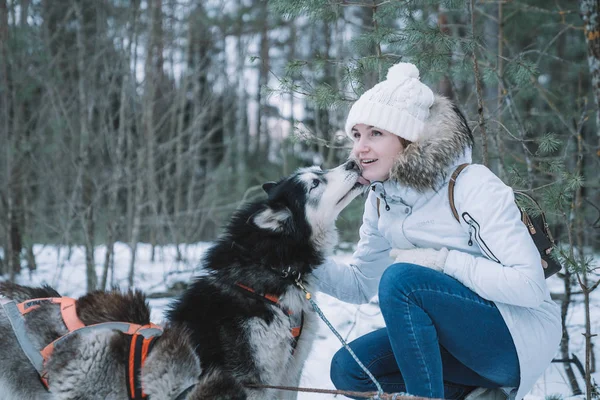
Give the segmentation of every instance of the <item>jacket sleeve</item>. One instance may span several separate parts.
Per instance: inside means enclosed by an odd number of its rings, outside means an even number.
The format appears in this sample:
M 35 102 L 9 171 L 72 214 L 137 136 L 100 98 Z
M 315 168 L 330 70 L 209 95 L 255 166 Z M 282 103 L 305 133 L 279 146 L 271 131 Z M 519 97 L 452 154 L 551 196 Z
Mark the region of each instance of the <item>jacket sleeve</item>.
M 527 229 L 526 225 L 522 223 L 519 209 L 515 203 L 513 191 L 488 169 L 481 165 L 471 165 L 463 171 L 457 180 L 455 189 L 455 204 L 459 215 L 461 226 L 470 233 L 474 245 L 478 245 L 485 257 L 477 257 L 460 251 L 450 250 L 443 271 L 456 279 L 484 298 L 492 301 L 526 307 L 538 307 L 549 295 L 541 264 L 541 257 Z
M 360 228 L 360 240 L 349 264 L 337 261 L 330 257 L 318 268 L 313 273 L 319 290 L 346 302 L 357 304 L 367 303 L 377 294 L 379 282 L 384 271 L 392 262 L 389 253 L 391 249 L 389 242 L 380 233 L 377 227 L 379 218 L 377 214 L 376 195 L 370 191 L 365 204 L 365 210 L 363 216 L 363 222 Z

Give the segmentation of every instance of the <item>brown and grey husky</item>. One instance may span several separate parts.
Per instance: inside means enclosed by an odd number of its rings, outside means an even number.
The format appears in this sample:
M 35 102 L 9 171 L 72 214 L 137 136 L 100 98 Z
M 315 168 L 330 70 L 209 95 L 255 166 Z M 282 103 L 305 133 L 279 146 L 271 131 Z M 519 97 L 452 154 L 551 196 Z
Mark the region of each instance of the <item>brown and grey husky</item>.
M 89 400 L 128 399 L 127 364 L 129 360 L 129 341 L 125 333 L 109 329 L 101 329 L 77 332 L 57 343 L 45 366 L 48 379 L 49 391 L 43 386 L 38 373 L 22 350 L 4 310 L 0 306 L 0 400 L 67 400 L 84 399 Z M 201 372 L 200 364 L 186 329 L 173 325 L 167 325 L 156 341 L 139 374 L 144 393 L 151 399 L 177 399 L 186 400 L 206 398 L 207 393 L 202 393 L 202 385 L 195 385 Z M 150 311 L 143 294 L 139 291 L 123 293 L 115 290 L 108 292 L 93 292 L 76 300 L 77 316 L 86 326 L 106 322 L 120 321 L 143 325 L 149 324 Z M 40 349 L 69 332 L 61 316 L 60 304 L 45 303 L 24 315 L 26 331 L 34 346 Z M 36 298 L 61 297 L 58 293 L 50 287 L 32 288 L 4 282 L 0 286 L 0 294 L 19 303 Z

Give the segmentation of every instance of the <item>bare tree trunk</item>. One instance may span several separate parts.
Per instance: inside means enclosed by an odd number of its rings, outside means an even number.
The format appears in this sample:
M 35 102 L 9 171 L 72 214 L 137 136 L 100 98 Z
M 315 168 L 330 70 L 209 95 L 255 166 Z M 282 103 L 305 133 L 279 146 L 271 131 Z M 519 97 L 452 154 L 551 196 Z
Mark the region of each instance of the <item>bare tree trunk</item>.
M 484 12 L 479 14 L 484 21 L 482 26 L 483 36 L 481 45 L 489 49 L 495 49 L 502 51 L 502 44 L 500 43 L 503 39 L 502 24 L 502 2 L 482 5 Z M 500 150 L 502 144 L 499 136 L 501 131 L 499 124 L 493 125 L 486 123 L 488 128 L 487 133 L 490 140 L 488 150 L 488 167 L 498 175 L 503 176 L 502 160 L 503 154 Z M 483 102 L 489 121 L 499 118 L 502 111 L 502 104 L 498 97 L 502 95 L 499 90 L 500 84 L 490 84 L 483 84 Z M 497 63 L 502 61 L 501 53 L 498 53 L 495 58 Z M 498 63 L 495 69 L 498 71 Z M 490 55 L 490 62 L 493 60 Z M 496 18 L 492 17 L 494 14 Z
M 79 24 L 76 33 L 78 85 L 79 115 L 80 143 L 79 154 L 81 173 L 81 198 L 82 224 L 84 236 L 86 267 L 86 283 L 88 292 L 95 290 L 97 286 L 97 277 L 95 269 L 94 252 L 94 219 L 93 196 L 93 184 L 90 174 L 90 122 L 89 117 L 92 107 L 88 102 L 87 94 L 90 88 L 86 85 L 87 79 L 85 55 L 86 51 L 84 34 L 85 22 L 82 11 L 79 5 L 75 4 L 75 10 Z
M 580 13 L 584 23 L 584 30 L 588 51 L 588 65 L 590 70 L 590 74 L 592 78 L 592 84 L 591 86 L 596 106 L 596 130 L 598 151 L 600 151 L 600 14 L 600 0 L 580 0 Z
M 29 239 L 25 246 L 25 255 L 27 263 L 27 267 L 29 271 L 33 271 L 37 269 L 37 265 L 33 248 L 33 240 Z M 31 212 L 28 201 L 29 195 L 25 195 L 23 201 L 23 224 L 25 232 L 32 232 L 31 220 L 30 216 Z
M 102 273 L 101 282 L 98 290 L 106 290 L 106 287 L 108 279 L 108 275 L 110 268 L 111 261 L 114 257 L 115 228 L 112 220 L 107 223 L 107 228 L 106 249 L 105 256 Z
M 130 264 L 128 278 L 128 285 L 130 289 L 134 286 L 135 266 L 137 251 L 137 245 L 139 240 L 139 236 L 141 224 L 141 218 L 144 208 L 143 204 L 144 194 L 144 180 L 142 172 L 143 170 L 144 151 L 140 151 L 138 155 L 138 167 L 136 173 L 137 178 L 134 191 L 133 202 L 134 212 L 130 244 L 131 257 L 130 258 Z
M 562 336 L 560 344 L 560 351 L 562 359 L 570 359 L 570 351 L 569 346 L 570 338 L 567 327 L 567 318 L 569 306 L 571 304 L 572 296 L 571 282 L 572 276 L 567 267 L 565 271 L 564 282 L 564 298 L 561 304 L 561 314 Z M 565 372 L 573 394 L 578 396 L 582 393 L 571 365 L 570 363 L 565 363 Z
M 561 306 L 561 314 L 562 336 L 560 346 L 561 355 L 563 359 L 569 359 L 571 355 L 569 350 L 570 342 L 570 338 L 567 326 L 567 316 L 572 297 L 572 275 L 570 265 L 565 268 L 564 284 L 565 296 Z M 577 217 L 573 215 L 578 211 L 576 207 L 578 200 L 575 198 L 570 208 L 571 215 L 569 217 L 563 212 L 563 217 L 566 223 L 566 227 L 569 241 L 569 260 L 575 260 L 574 251 L 576 244 L 573 236 L 576 226 L 575 221 Z M 565 363 L 565 371 L 567 378 L 572 390 L 573 395 L 580 395 L 582 393 L 575 375 L 570 363 Z
M 267 100 L 262 92 L 268 84 L 268 79 L 270 63 L 269 54 L 269 31 L 268 18 L 267 1 L 260 1 L 260 16 L 259 25 L 261 26 L 260 35 L 260 60 L 259 75 L 257 93 L 257 103 L 258 107 L 256 121 L 256 141 L 255 154 L 262 159 L 262 157 L 268 156 L 269 147 L 270 145 L 269 134 L 267 126 L 267 117 L 264 111 L 267 111 Z
M 240 192 L 247 186 L 247 158 L 249 151 L 249 135 L 247 121 L 247 104 L 246 81 L 244 76 L 245 66 L 246 49 L 244 43 L 242 29 L 243 22 L 240 14 L 239 20 L 237 21 L 238 25 L 237 68 L 236 66 L 237 76 L 237 99 L 236 116 L 237 154 L 237 166 L 236 170 L 238 179 L 237 185 Z M 238 0 L 237 4 L 240 9 L 243 7 L 243 2 Z
M 123 79 L 121 85 L 119 116 L 119 128 L 117 134 L 117 142 L 114 150 L 115 154 L 115 161 L 113 169 L 112 181 L 110 187 L 110 194 L 108 202 L 108 213 L 107 228 L 106 251 L 100 286 L 100 290 L 105 290 L 106 288 L 111 261 L 114 256 L 114 247 L 116 232 L 119 220 L 118 211 L 118 195 L 122 179 L 123 169 L 123 153 L 125 142 L 127 119 L 126 107 L 127 103 L 126 91 L 129 86 L 129 59 L 127 56 L 123 71 Z
M 595 103 L 596 117 L 596 147 L 595 152 L 596 156 L 600 156 L 600 14 L 600 0 L 580 0 L 580 14 L 584 24 L 584 29 L 585 39 L 587 44 L 588 64 L 589 69 L 592 80 L 591 88 Z M 596 204 L 600 204 L 600 191 L 596 190 L 595 198 Z
M 158 183 L 156 175 L 156 156 L 157 146 L 156 139 L 155 102 L 156 98 L 157 88 L 156 84 L 158 80 L 162 78 L 163 59 L 162 50 L 162 0 L 148 0 L 148 10 L 150 17 L 150 26 L 151 32 L 146 54 L 145 67 L 144 112 L 144 132 L 146 140 L 147 154 L 147 173 L 148 199 L 153 218 L 149 226 L 151 246 L 151 260 L 154 261 L 157 236 L 157 231 L 160 227 L 159 214 L 160 204 Z
M 3 119 L 5 139 L 4 145 L 6 161 L 6 174 L 5 178 L 6 186 L 6 231 L 7 235 L 5 256 L 10 280 L 13 282 L 20 270 L 20 256 L 22 248 L 22 227 L 20 222 L 22 214 L 22 184 L 21 167 L 14 157 L 19 150 L 19 138 L 21 131 L 18 120 L 20 114 L 12 81 L 13 71 L 9 62 L 11 56 L 8 46 L 9 40 L 8 7 L 7 2 L 3 0 L 0 4 L 0 77 L 3 89 L 1 103 L 4 112 Z M 15 61 L 13 58 L 13 66 Z
M 8 171 L 10 170 L 10 147 L 7 145 L 10 143 L 9 134 L 9 118 L 10 114 L 9 109 L 9 98 L 8 89 L 9 85 L 8 68 L 8 51 L 7 47 L 8 39 L 8 13 L 7 0 L 0 0 L 0 84 L 5 90 L 0 91 L 0 123 L 2 127 L 1 132 L 2 142 L 6 144 L 4 150 L 6 159 L 6 164 L 3 168 L 7 174 L 1 178 L 4 186 L 0 192 L 1 205 L 6 213 L 6 220 L 0 218 L 0 223 L 3 223 L 7 238 L 9 238 L 10 224 L 9 187 Z M 6 239 L 4 257 L 6 264 L 10 264 L 9 258 L 12 250 L 10 240 Z M 6 273 L 11 268 L 3 262 L 0 265 L 0 275 Z
M 120 90 L 119 113 L 119 125 L 117 135 L 117 142 L 114 150 L 115 154 L 115 164 L 113 167 L 113 173 L 108 207 L 109 211 L 109 217 L 107 223 L 107 237 L 106 252 L 100 289 L 105 290 L 108 283 L 108 275 L 109 271 L 114 271 L 114 246 L 116 239 L 116 234 L 121 220 L 118 208 L 118 195 L 124 180 L 127 181 L 131 178 L 127 174 L 130 170 L 128 166 L 129 161 L 125 159 L 124 151 L 126 147 L 131 140 L 126 140 L 131 133 L 131 125 L 129 109 L 129 99 L 128 94 L 134 91 L 135 82 L 132 82 L 130 66 L 132 50 L 136 38 L 139 2 L 133 2 L 133 6 L 131 9 L 131 25 L 125 53 L 122 62 L 122 80 Z
M 203 146 L 210 134 L 212 127 L 210 121 L 213 105 L 209 103 L 207 95 L 209 91 L 206 79 L 206 69 L 208 65 L 208 57 L 205 43 L 210 35 L 202 22 L 189 27 L 193 29 L 191 42 L 189 46 L 190 66 L 192 71 L 191 82 L 191 112 L 187 129 L 190 135 L 187 157 L 189 168 L 192 173 L 190 183 L 187 188 L 186 206 L 187 224 L 187 237 L 193 236 L 196 231 L 202 232 L 208 218 L 203 214 L 205 209 L 204 198 L 207 189 L 206 184 L 207 168 L 203 158 Z M 195 19 L 202 21 L 206 19 L 206 13 L 201 4 L 197 4 L 194 11 Z
M 174 156 L 175 170 L 174 185 L 173 214 L 173 221 L 178 228 L 174 231 L 174 238 L 177 255 L 177 261 L 182 261 L 182 254 L 180 249 L 181 235 L 181 231 L 185 232 L 184 219 L 181 218 L 184 182 L 184 160 L 183 156 L 184 150 L 184 133 L 185 113 L 186 97 L 190 83 L 190 72 L 186 70 L 181 78 L 179 89 L 173 110 L 172 118 L 173 120 L 173 132 L 175 136 L 175 152 Z M 190 66 L 191 50 L 189 45 L 184 57 L 186 57 L 185 64 Z M 192 27 L 188 25 L 187 35 L 188 43 L 192 43 Z M 187 5 L 191 8 L 193 6 Z
M 440 4 L 437 11 L 438 18 L 438 25 L 442 33 L 448 36 L 452 36 L 452 32 L 449 26 L 448 16 L 446 11 L 444 9 Z M 438 83 L 438 89 L 439 93 L 453 100 L 455 99 L 455 95 L 453 91 L 452 83 L 448 75 L 444 75 Z M 451 67 L 452 61 L 452 57 L 448 57 L 448 69 L 452 68 Z
M 483 160 L 482 159 L 484 165 L 489 166 L 489 159 L 487 137 L 487 131 L 484 114 L 485 110 L 483 95 L 482 83 L 477 56 L 477 46 L 474 46 L 472 52 L 472 56 L 475 79 L 478 107 L 478 124 L 482 138 Z M 471 39 L 475 41 L 475 7 L 474 9 L 475 0 L 471 0 L 470 12 L 471 20 L 471 30 L 472 35 Z
M 294 150 L 293 144 L 290 144 L 290 140 L 282 139 L 281 148 L 281 154 L 283 162 L 282 171 L 283 176 L 287 175 L 291 172 L 288 163 L 288 159 L 291 157 Z M 295 20 L 291 20 L 289 24 L 290 34 L 288 47 L 289 49 L 288 60 L 295 60 L 296 58 L 297 23 Z M 294 99 L 294 92 L 290 90 L 288 100 L 290 107 L 290 114 L 288 119 L 289 125 L 288 137 L 293 138 L 296 123 L 294 113 L 295 102 Z M 293 86 L 295 81 L 295 77 L 291 76 Z
M 498 80 L 499 82 L 497 86 L 497 115 L 498 125 L 501 126 L 503 120 L 502 116 L 504 99 L 503 87 L 501 83 L 504 76 L 504 22 L 503 3 L 499 2 L 497 6 L 498 7 L 497 18 L 498 35 L 497 42 L 497 68 Z M 500 128 L 497 127 L 495 136 L 497 149 L 499 157 L 498 168 L 498 175 L 502 180 L 506 179 L 506 168 L 504 164 L 504 153 L 505 155 L 504 143 L 500 134 Z
M 583 334 L 585 338 L 585 371 L 586 399 L 591 400 L 593 391 L 591 374 L 592 372 L 592 338 L 597 335 L 592 333 L 590 310 L 590 293 L 598 286 L 599 280 L 593 288 L 589 288 L 588 273 L 585 254 L 586 244 L 584 238 L 585 233 L 583 201 L 584 194 L 583 187 L 578 187 L 575 193 L 574 205 L 575 219 L 575 234 L 579 255 L 578 259 L 581 270 L 577 272 L 577 277 L 584 296 L 585 331 Z M 575 173 L 583 178 L 586 170 L 584 163 L 585 159 L 583 137 L 580 131 L 577 137 L 577 152 Z M 578 128 L 581 130 L 583 125 Z
M 126 229 L 128 242 L 131 243 L 133 239 L 133 228 L 136 210 L 135 197 L 135 190 L 137 179 L 136 159 L 138 152 L 135 147 L 133 132 L 138 130 L 143 124 L 138 118 L 138 113 L 133 112 L 130 121 L 130 131 L 126 137 L 127 158 L 124 161 L 124 173 L 127 190 L 126 203 Z M 127 54 L 133 59 L 132 66 L 132 71 L 137 71 L 138 67 L 138 47 L 139 39 L 137 17 L 140 15 L 134 14 L 136 19 L 133 24 L 132 29 L 132 34 L 133 50 Z M 134 0 L 134 9 L 139 12 L 140 0 Z M 132 89 L 137 90 L 137 84 L 133 74 L 132 77 Z
M 586 399 L 591 400 L 594 393 L 594 388 L 592 384 L 592 374 L 595 370 L 592 338 L 599 336 L 595 333 L 592 333 L 591 316 L 591 312 L 590 307 L 591 303 L 590 298 L 590 294 L 596 289 L 600 283 L 600 280 L 590 287 L 589 279 L 587 271 L 585 271 L 583 277 L 582 282 L 580 282 L 584 296 L 585 326 L 585 331 L 584 335 L 585 339 L 585 372 L 586 394 Z
M 28 24 L 27 23 L 27 19 L 29 15 L 29 7 L 31 0 L 21 0 L 20 3 L 20 26 L 23 27 Z

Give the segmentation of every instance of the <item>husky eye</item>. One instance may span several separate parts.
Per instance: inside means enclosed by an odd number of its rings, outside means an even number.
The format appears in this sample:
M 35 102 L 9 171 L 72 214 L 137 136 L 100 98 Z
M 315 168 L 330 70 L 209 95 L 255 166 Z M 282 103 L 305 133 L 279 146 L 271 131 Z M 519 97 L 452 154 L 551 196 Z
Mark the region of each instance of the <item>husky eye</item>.
M 310 189 L 310 191 L 311 191 L 317 187 L 318 187 L 321 182 L 317 179 L 313 179 Z

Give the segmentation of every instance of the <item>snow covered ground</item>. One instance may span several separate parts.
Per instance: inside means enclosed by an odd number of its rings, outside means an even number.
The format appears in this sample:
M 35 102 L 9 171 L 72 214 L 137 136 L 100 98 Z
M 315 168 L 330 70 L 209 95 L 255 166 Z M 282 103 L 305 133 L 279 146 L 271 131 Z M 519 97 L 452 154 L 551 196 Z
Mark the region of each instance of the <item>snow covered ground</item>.
M 181 247 L 185 260 L 180 262 L 175 261 L 175 248 L 171 246 L 157 248 L 154 262 L 150 262 L 150 246 L 141 243 L 138 247 L 135 280 L 135 287 L 150 293 L 163 292 L 176 281 L 187 281 L 195 274 L 201 273 L 198 265 L 202 254 L 211 243 L 200 243 Z M 45 283 L 52 286 L 65 296 L 77 297 L 85 293 L 85 258 L 82 248 L 73 248 L 71 258 L 67 260 L 67 249 L 48 246 L 36 246 L 34 250 L 38 265 L 38 270 L 30 274 L 25 270 L 17 281 L 25 285 L 39 285 Z M 359 336 L 383 326 L 383 320 L 376 304 L 358 306 L 344 303 L 324 294 L 318 294 L 317 301 L 324 313 L 344 338 L 350 341 Z M 316 343 L 305 367 L 301 383 L 303 387 L 334 389 L 329 377 L 329 364 L 333 355 L 341 345 L 323 322 Z M 534 400 L 554 395 L 565 398 L 571 395 L 562 364 L 552 364 L 525 399 Z M 582 296 L 578 295 L 569 313 L 568 324 L 571 337 L 571 350 L 584 363 L 583 339 L 584 323 L 584 312 L 582 304 Z M 129 246 L 118 242 L 115 247 L 115 256 L 114 277 L 109 282 L 126 289 L 130 255 Z M 153 322 L 160 323 L 163 319 L 163 312 L 171 299 L 167 298 L 150 299 Z M 600 289 L 593 293 L 592 318 L 592 332 L 600 333 Z M 98 276 L 101 273 L 105 255 L 105 247 L 97 247 L 95 254 Z M 300 393 L 299 398 L 303 400 L 314 399 L 331 399 L 336 397 L 331 395 Z M 562 280 L 553 277 L 548 281 L 553 293 L 562 293 Z M 596 360 L 600 355 L 598 340 L 596 336 Z M 600 383 L 600 371 L 594 374 L 595 381 Z M 348 258 L 350 254 L 339 254 L 335 257 Z M 582 378 L 579 385 L 585 388 Z

